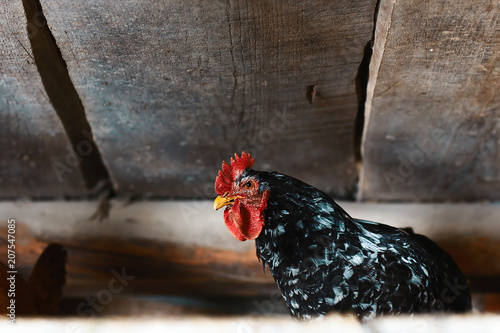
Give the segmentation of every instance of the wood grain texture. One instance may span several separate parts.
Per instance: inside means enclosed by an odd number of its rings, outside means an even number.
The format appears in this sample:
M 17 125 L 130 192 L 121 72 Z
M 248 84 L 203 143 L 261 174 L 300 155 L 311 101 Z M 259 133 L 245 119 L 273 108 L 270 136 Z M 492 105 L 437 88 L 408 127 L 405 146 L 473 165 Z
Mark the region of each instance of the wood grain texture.
M 120 195 L 141 195 L 161 197 L 207 197 L 213 195 L 213 183 L 221 161 L 244 149 L 256 155 L 256 168 L 278 170 L 302 179 L 340 197 L 352 196 L 357 174 L 354 158 L 354 123 L 357 107 L 354 79 L 363 55 L 363 48 L 372 36 L 375 0 L 301 1 L 161 1 L 149 2 L 130 0 L 117 2 L 109 0 L 77 2 L 72 1 L 41 0 L 42 7 L 68 67 L 72 79 L 85 107 L 99 147 Z M 311 95 L 311 86 L 316 86 L 316 95 Z
M 498 1 L 400 1 L 382 0 L 379 12 L 366 106 L 367 114 L 363 144 L 363 168 L 361 176 L 360 197 L 365 200 L 408 201 L 489 200 L 500 200 L 500 138 L 500 96 L 497 92 L 500 85 L 500 33 Z
M 73 197 L 85 195 L 85 187 L 77 164 L 67 165 L 75 160 L 74 153 L 57 116 L 46 94 L 35 64 L 28 36 L 27 22 L 22 2 L 14 1 L 0 0 L 0 166 L 0 198 L 20 198 L 27 197 L 48 198 L 69 196 Z M 57 175 L 53 167 L 54 163 L 64 164 L 65 171 Z M 36 21 L 40 26 L 30 26 L 30 33 L 36 34 L 43 21 Z
M 16 249 L 17 269 L 21 276 L 27 278 L 33 265 L 47 244 L 54 241 L 61 244 L 68 250 L 67 275 L 67 284 L 64 290 L 64 297 L 84 297 L 95 294 L 107 288 L 114 271 L 125 269 L 125 274 L 134 276 L 123 290 L 123 295 L 172 295 L 196 297 L 269 297 L 278 289 L 268 270 L 264 272 L 256 257 L 254 242 L 241 242 L 234 239 L 224 225 L 221 212 L 214 212 L 210 201 L 166 201 L 144 202 L 127 205 L 121 201 L 113 201 L 109 219 L 102 223 L 88 220 L 96 206 L 97 202 L 74 202 L 0 203 L 0 212 L 16 219 Z M 453 256 L 459 266 L 471 281 L 472 290 L 476 292 L 499 292 L 500 262 L 500 225 L 495 224 L 500 209 L 499 205 L 413 204 L 360 204 L 339 202 L 351 215 L 363 219 L 370 219 L 399 227 L 409 227 L 435 241 Z M 6 229 L 0 229 L 0 258 L 6 258 Z
M 237 245 L 243 245 L 227 234 L 207 233 L 200 243 L 201 234 L 198 229 L 184 234 L 185 239 L 174 240 L 172 236 L 178 233 L 178 228 L 170 224 L 170 218 L 162 220 L 163 228 L 157 229 L 158 225 L 154 218 L 150 221 L 156 226 L 147 234 L 145 225 L 130 217 L 125 220 L 115 217 L 114 221 L 121 221 L 118 225 L 104 226 L 98 222 L 89 222 L 85 209 L 91 205 L 83 204 L 83 209 L 74 209 L 72 215 L 77 219 L 65 219 L 70 224 L 63 227 L 52 219 L 45 219 L 38 213 L 39 220 L 33 220 L 29 215 L 17 214 L 16 223 L 16 268 L 20 275 L 27 279 L 37 259 L 50 240 L 58 240 L 68 253 L 66 285 L 64 291 L 65 297 L 84 297 L 95 294 L 109 287 L 110 281 L 117 276 L 127 276 L 122 284 L 113 282 L 113 287 L 121 289 L 119 294 L 132 295 L 169 295 L 199 297 L 256 297 L 273 293 L 277 288 L 270 274 L 263 271 L 261 263 L 257 260 L 253 244 L 245 244 L 236 250 L 215 239 L 222 239 Z M 0 233 L 0 256 L 7 258 L 6 228 L 1 228 Z M 125 233 L 112 235 L 114 230 L 120 229 Z M 58 230 L 51 229 L 50 225 L 59 225 Z M 143 229 L 134 235 L 128 232 Z M 92 232 L 77 232 L 81 228 Z M 103 233 L 94 233 L 98 229 L 102 229 Z M 52 218 L 59 214 L 48 213 Z M 187 222 L 175 220 L 174 224 Z M 206 230 L 207 221 L 201 228 Z M 167 210 L 165 215 L 171 217 Z

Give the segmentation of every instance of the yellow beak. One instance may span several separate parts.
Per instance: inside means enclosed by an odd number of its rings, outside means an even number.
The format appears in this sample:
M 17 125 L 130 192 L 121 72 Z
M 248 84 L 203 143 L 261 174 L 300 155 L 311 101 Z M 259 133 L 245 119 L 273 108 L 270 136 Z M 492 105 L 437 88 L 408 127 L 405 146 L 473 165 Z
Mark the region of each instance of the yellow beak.
M 213 208 L 214 206 L 214 210 L 217 210 L 230 204 L 234 202 L 237 198 L 242 198 L 239 196 L 227 197 L 217 196 L 217 197 L 214 201 Z

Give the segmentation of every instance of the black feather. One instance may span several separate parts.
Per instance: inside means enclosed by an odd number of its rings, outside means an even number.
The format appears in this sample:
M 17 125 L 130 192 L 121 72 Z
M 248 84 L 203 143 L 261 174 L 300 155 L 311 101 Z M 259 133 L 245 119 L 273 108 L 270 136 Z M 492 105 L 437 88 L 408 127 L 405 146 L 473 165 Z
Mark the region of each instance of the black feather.
M 268 266 L 292 314 L 304 318 L 325 314 L 330 311 L 350 312 L 362 318 L 389 313 L 417 313 L 443 311 L 464 312 L 471 309 L 470 294 L 466 279 L 453 261 L 451 257 L 425 236 L 413 233 L 412 228 L 400 229 L 378 223 L 355 219 L 349 216 L 335 201 L 319 190 L 296 179 L 282 174 L 247 170 L 244 176 L 252 176 L 260 180 L 260 191 L 269 190 L 270 194 L 265 211 L 265 226 L 256 241 L 257 255 L 264 265 Z

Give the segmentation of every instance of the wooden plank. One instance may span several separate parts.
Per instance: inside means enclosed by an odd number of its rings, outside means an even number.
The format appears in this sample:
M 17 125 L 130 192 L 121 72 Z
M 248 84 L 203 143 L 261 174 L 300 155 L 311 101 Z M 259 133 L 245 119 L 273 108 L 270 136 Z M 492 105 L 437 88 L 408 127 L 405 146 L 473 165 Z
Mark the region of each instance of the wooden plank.
M 159 294 L 203 297 L 250 296 L 270 294 L 276 287 L 270 275 L 264 272 L 256 257 L 254 244 L 237 242 L 227 231 L 223 223 L 207 202 L 184 202 L 179 205 L 173 202 L 146 202 L 128 206 L 123 202 L 113 202 L 110 219 L 102 223 L 88 220 L 96 208 L 97 202 L 69 202 L 29 204 L 18 203 L 11 205 L 0 203 L 2 215 L 16 218 L 16 230 L 18 271 L 26 278 L 38 257 L 48 243 L 56 242 L 64 246 L 68 253 L 66 297 L 84 297 L 97 292 L 106 287 L 116 272 L 134 277 L 123 291 L 128 294 Z M 6 257 L 6 233 L 4 229 L 0 233 L 0 257 Z
M 415 333 L 424 331 L 428 333 L 461 333 L 476 332 L 495 333 L 498 329 L 498 323 L 500 316 L 497 314 L 486 315 L 482 314 L 468 314 L 466 315 L 441 315 L 391 316 L 386 316 L 378 319 L 367 321 L 364 327 L 366 331 L 376 333 L 391 333 L 404 332 Z
M 130 205 L 114 200 L 110 214 L 110 219 L 102 223 L 88 220 L 96 206 L 97 202 L 74 202 L 0 203 L 1 215 L 15 218 L 17 222 L 16 230 L 18 271 L 26 278 L 32 266 L 46 245 L 51 242 L 58 242 L 68 249 L 68 276 L 65 297 L 84 297 L 98 292 L 107 286 L 114 273 L 124 269 L 126 274 L 134 277 L 123 291 L 124 294 L 177 295 L 197 297 L 260 297 L 272 294 L 277 289 L 273 279 L 256 259 L 254 242 L 241 242 L 234 239 L 223 224 L 221 212 L 214 212 L 210 201 L 175 201 L 141 202 Z M 339 202 L 352 216 L 378 221 L 400 227 L 410 227 L 434 240 L 452 255 L 466 275 L 471 278 L 472 290 L 482 292 L 499 292 L 497 280 L 500 275 L 500 226 L 495 218 L 500 214 L 499 205 L 473 204 L 467 205 L 445 204 L 362 204 Z M 2 230 L 0 234 L 0 258 L 6 258 L 5 234 Z
M 290 319 L 290 313 L 280 293 L 278 289 L 274 293 L 265 296 L 235 297 L 195 297 L 161 296 L 156 295 L 150 296 L 118 295 L 114 295 L 112 302 L 102 307 L 102 311 L 94 312 L 99 317 L 119 316 L 123 317 L 128 316 L 146 316 L 150 317 L 154 316 L 159 317 L 186 315 L 209 316 L 227 316 L 250 315 L 257 316 L 261 315 L 268 316 L 285 316 Z M 61 308 L 60 316 L 73 316 L 78 313 L 74 310 L 83 304 L 87 304 L 86 298 L 71 298 L 69 299 L 64 299 Z M 87 305 L 87 315 L 91 314 Z
M 78 197 L 84 196 L 86 192 L 77 161 L 61 124 L 46 94 L 34 61 L 28 34 L 26 17 L 21 1 L 0 0 L 0 129 L 1 133 L 0 138 L 0 198 L 19 198 L 28 197 L 47 198 Z M 36 34 L 43 23 L 39 21 L 40 26 L 30 26 L 30 33 Z
M 205 197 L 213 195 L 213 183 L 221 161 L 244 149 L 254 154 L 259 168 L 278 170 L 300 178 L 340 197 L 352 196 L 357 174 L 354 156 L 354 124 L 357 108 L 354 80 L 366 43 L 371 40 L 375 0 L 338 1 L 264 2 L 231 0 L 225 2 L 182 0 L 160 2 L 95 0 L 86 2 L 41 0 L 42 7 L 84 104 L 98 144 L 120 195 L 141 195 L 161 197 Z
M 70 330 L 77 330 L 83 332 L 118 332 L 129 333 L 141 331 L 154 332 L 165 332 L 165 327 L 174 332 L 196 333 L 202 331 L 208 333 L 259 332 L 267 333 L 280 331 L 294 333 L 307 331 L 321 333 L 328 333 L 332 331 L 332 327 L 342 332 L 359 333 L 363 332 L 384 333 L 397 333 L 401 332 L 418 333 L 424 331 L 430 333 L 467 333 L 472 332 L 497 333 L 500 315 L 496 314 L 483 315 L 478 313 L 465 315 L 439 315 L 387 316 L 361 322 L 352 316 L 346 315 L 330 315 L 320 320 L 298 321 L 288 316 L 281 317 L 263 316 L 235 316 L 218 317 L 182 315 L 178 316 L 158 316 L 145 318 L 141 316 L 133 317 L 103 318 L 90 320 L 86 318 L 69 318 L 56 320 L 44 318 L 23 318 L 17 323 L 16 332 L 32 332 L 49 333 Z M 0 328 L 9 331 L 13 328 L 5 320 L 0 323 Z
M 436 0 L 431 2 L 382 0 L 379 12 L 366 106 L 367 118 L 363 143 L 363 165 L 360 188 L 360 198 L 364 200 L 408 201 L 500 200 L 500 144 L 498 132 L 500 128 L 500 96 L 497 92 L 500 82 L 500 27 L 497 23 L 499 15 L 499 1 L 460 1 Z
M 320 333 L 330 333 L 333 326 L 340 331 L 355 333 L 366 332 L 359 321 L 351 316 L 345 316 L 333 315 L 321 320 L 312 320 L 308 322 L 302 322 L 295 320 L 289 316 L 273 317 L 263 315 L 258 317 L 244 316 L 225 317 L 193 316 L 162 316 L 150 318 L 138 317 L 112 318 L 103 318 L 91 320 L 87 318 L 76 318 L 55 320 L 43 318 L 23 318 L 16 323 L 16 332 L 33 332 L 48 333 L 72 330 L 80 332 L 118 332 L 129 333 L 141 331 L 152 332 L 165 332 L 166 328 L 170 331 L 188 333 L 194 333 L 202 331 L 207 333 L 260 332 L 266 333 L 280 331 L 292 333 L 299 333 L 305 330 Z M 9 332 L 12 328 L 5 320 L 0 323 L 0 329 Z M 443 333 L 454 332 L 464 332 L 462 331 L 446 331 Z M 485 325 L 480 327 L 490 327 Z M 481 330 L 488 333 L 489 331 Z
M 48 333 L 69 330 L 78 330 L 82 332 L 117 332 L 130 333 L 139 331 L 156 332 L 164 332 L 166 327 L 170 330 L 178 332 L 193 333 L 200 332 L 215 333 L 252 332 L 258 331 L 266 333 L 280 331 L 295 333 L 307 331 L 321 333 L 327 333 L 332 331 L 332 327 L 342 332 L 358 333 L 362 332 L 385 333 L 397 333 L 401 332 L 418 333 L 424 331 L 430 333 L 464 333 L 473 332 L 496 333 L 498 329 L 499 315 L 468 314 L 470 315 L 449 315 L 437 316 L 425 315 L 403 316 L 386 316 L 361 322 L 351 316 L 330 315 L 320 320 L 313 320 L 306 322 L 295 320 L 289 317 L 251 316 L 220 317 L 196 316 L 159 316 L 145 319 L 144 317 L 104 318 L 90 320 L 86 318 L 72 318 L 55 320 L 43 318 L 23 318 L 17 323 L 16 332 L 33 332 Z M 0 328 L 9 331 L 13 328 L 5 321 L 0 322 Z

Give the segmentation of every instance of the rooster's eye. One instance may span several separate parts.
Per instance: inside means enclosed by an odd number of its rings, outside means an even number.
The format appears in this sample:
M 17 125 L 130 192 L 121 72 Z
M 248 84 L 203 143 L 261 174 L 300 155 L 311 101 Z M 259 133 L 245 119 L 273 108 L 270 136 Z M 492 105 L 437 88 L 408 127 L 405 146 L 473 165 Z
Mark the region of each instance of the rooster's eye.
M 247 182 L 243 185 L 247 188 L 252 188 L 253 187 L 253 183 L 250 181 Z

